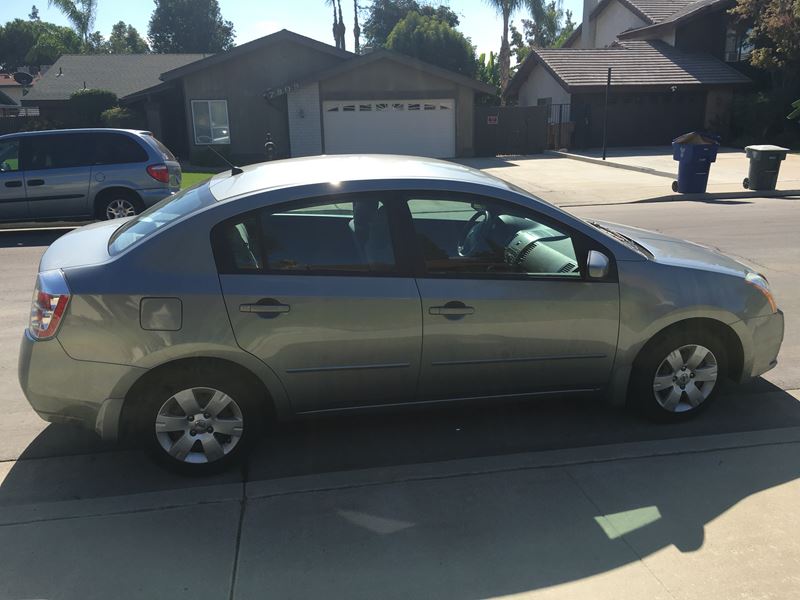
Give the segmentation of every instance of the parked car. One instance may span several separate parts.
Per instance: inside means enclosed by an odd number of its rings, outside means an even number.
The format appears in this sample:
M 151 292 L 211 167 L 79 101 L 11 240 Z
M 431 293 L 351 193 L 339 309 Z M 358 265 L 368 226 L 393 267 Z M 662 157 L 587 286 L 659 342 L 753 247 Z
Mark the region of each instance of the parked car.
M 613 404 L 631 404 L 656 419 L 673 420 L 693 415 L 709 405 L 725 377 L 741 382 L 775 367 L 785 324 L 765 278 L 749 267 L 702 246 L 629 227 L 583 221 L 497 178 L 457 164 L 409 157 L 333 156 L 276 161 L 221 175 L 167 199 L 124 223 L 96 223 L 60 237 L 42 257 L 30 320 L 20 350 L 19 379 L 30 404 L 46 420 L 92 426 L 104 439 L 133 434 L 166 464 L 197 473 L 222 468 L 241 455 L 258 435 L 265 417 L 289 418 L 415 404 L 575 394 L 605 395 Z
M 93 218 L 104 220 L 132 216 L 179 190 L 181 181 L 181 168 L 172 153 L 149 132 L 117 129 L 77 129 L 19 133 L 0 137 L 0 221 Z

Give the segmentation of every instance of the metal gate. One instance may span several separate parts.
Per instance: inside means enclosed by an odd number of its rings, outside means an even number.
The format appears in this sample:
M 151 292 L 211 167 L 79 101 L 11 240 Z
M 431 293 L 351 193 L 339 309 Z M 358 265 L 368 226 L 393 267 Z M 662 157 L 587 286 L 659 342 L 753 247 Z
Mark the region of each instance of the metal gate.
M 477 156 L 520 155 L 542 153 L 547 142 L 549 108 L 545 106 L 515 107 L 502 107 L 476 106 L 475 111 L 475 125 L 474 129 L 475 151 Z

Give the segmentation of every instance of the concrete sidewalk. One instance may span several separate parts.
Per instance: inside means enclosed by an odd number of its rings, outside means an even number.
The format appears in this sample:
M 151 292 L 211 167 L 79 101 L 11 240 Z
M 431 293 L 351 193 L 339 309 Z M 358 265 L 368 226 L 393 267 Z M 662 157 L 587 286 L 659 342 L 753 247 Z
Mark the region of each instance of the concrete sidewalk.
M 773 430 L 482 458 L 269 480 L 238 482 L 236 474 L 212 480 L 182 480 L 163 475 L 164 489 L 135 494 L 136 482 L 116 490 L 117 495 L 73 499 L 70 489 L 82 489 L 113 467 L 124 474 L 130 458 L 123 453 L 5 463 L 0 499 L 0 598 L 43 598 L 58 599 L 191 597 L 196 598 L 485 598 L 490 597 L 627 599 L 792 598 L 800 595 L 800 514 L 795 510 L 800 493 L 800 427 Z M 43 496 L 40 502 L 23 501 L 23 487 L 39 487 Z M 61 460 L 62 482 L 46 479 L 53 460 Z

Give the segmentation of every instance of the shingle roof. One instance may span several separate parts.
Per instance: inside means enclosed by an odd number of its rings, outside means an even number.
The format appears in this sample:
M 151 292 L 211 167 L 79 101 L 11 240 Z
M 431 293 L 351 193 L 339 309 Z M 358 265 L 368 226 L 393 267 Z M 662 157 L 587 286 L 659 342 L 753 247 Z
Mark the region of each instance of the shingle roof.
M 541 64 L 571 93 L 603 88 L 606 84 L 608 66 L 612 68 L 612 87 L 700 86 L 739 85 L 750 83 L 748 78 L 728 65 L 708 54 L 682 52 L 661 41 L 626 41 L 609 48 L 597 49 L 534 49 L 507 86 L 506 95 L 515 95 L 535 64 Z
M 697 0 L 686 4 L 677 10 L 663 17 L 652 24 L 623 32 L 618 35 L 618 39 L 657 36 L 661 30 L 670 29 L 680 23 L 708 13 L 722 10 L 734 4 L 734 0 Z M 632 0 L 638 3 L 645 1 L 661 1 L 659 0 Z
M 689 5 L 694 3 L 698 0 L 627 0 L 635 6 L 655 24 L 661 21 Z
M 120 98 L 130 94 L 162 83 L 159 78 L 162 73 L 199 60 L 209 55 L 201 54 L 136 54 L 120 55 L 63 55 L 56 62 L 34 86 L 24 99 L 26 104 L 33 102 L 47 100 L 67 100 L 72 93 L 85 87 L 112 91 Z

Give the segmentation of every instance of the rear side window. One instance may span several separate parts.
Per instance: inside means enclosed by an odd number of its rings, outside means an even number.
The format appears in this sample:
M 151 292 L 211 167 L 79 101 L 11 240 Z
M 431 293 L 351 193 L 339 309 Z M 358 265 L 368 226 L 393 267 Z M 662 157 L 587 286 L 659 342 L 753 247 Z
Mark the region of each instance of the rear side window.
M 88 134 L 75 134 L 45 135 L 36 135 L 23 138 L 23 144 L 24 170 L 40 170 L 88 166 L 93 163 L 94 153 L 94 145 Z
M 213 204 L 215 200 L 206 183 L 197 187 L 187 189 L 163 200 L 121 226 L 112 236 L 109 243 L 109 254 L 113 256 L 118 254 L 137 242 L 152 235 L 160 229 L 172 222 L 191 213 Z
M 145 135 L 143 139 L 150 143 L 161 155 L 164 160 L 171 161 L 175 161 L 176 159 L 172 152 L 160 141 L 156 138 L 151 135 Z
M 360 197 L 333 202 L 329 199 L 293 208 L 273 208 L 252 212 L 222 223 L 216 227 L 212 235 L 215 255 L 220 273 L 239 273 L 314 274 L 370 274 L 395 272 L 395 259 L 387 207 L 377 198 Z
M 94 133 L 89 135 L 94 156 L 93 164 L 100 165 L 138 163 L 145 162 L 149 159 L 147 153 L 140 143 L 128 136 L 118 133 Z

